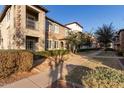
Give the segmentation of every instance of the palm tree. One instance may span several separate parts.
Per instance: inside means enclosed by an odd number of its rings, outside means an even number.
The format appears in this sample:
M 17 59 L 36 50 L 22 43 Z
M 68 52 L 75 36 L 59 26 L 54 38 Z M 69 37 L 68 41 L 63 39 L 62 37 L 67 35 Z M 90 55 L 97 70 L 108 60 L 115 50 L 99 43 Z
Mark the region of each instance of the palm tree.
M 103 47 L 107 48 L 110 44 L 111 43 L 113 38 L 114 32 L 115 31 L 111 23 L 110 25 L 103 24 L 103 26 L 102 27 L 98 27 L 98 28 L 95 33 L 98 41 L 102 46 L 103 44 Z

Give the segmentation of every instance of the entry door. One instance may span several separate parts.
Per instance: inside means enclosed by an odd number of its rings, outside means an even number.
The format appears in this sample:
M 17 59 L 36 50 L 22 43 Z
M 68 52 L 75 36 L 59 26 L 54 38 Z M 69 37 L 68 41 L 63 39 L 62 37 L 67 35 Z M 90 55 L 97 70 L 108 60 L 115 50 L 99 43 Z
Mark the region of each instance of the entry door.
M 36 41 L 32 39 L 27 39 L 26 42 L 26 49 L 28 50 L 35 51 L 36 43 Z

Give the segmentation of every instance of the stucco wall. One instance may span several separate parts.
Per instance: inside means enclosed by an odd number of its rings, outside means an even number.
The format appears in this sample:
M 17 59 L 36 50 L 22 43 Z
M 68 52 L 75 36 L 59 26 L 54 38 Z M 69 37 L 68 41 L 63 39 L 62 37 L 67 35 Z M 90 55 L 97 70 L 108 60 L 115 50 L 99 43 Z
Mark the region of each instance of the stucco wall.
M 1 34 L 3 41 L 1 43 L 1 49 L 12 49 L 13 48 L 12 39 L 12 33 L 13 33 L 15 29 L 14 28 L 14 6 L 11 6 L 13 7 L 9 7 L 11 8 L 7 10 L 9 11 L 7 11 L 5 16 L 1 22 Z M 7 13 L 10 12 L 10 20 L 7 21 Z
M 67 25 L 67 27 L 68 27 L 73 31 L 78 31 L 82 32 L 83 30 L 80 26 L 75 23 L 72 24 Z
M 64 43 L 64 47 L 65 47 L 65 43 L 66 43 L 65 39 L 67 35 L 66 34 L 67 32 L 66 31 L 70 30 L 68 29 L 67 28 L 60 25 L 47 19 L 46 21 L 49 22 L 54 26 L 56 25 L 59 26 L 59 32 L 57 33 L 54 31 L 50 31 L 50 29 L 46 29 L 46 33 L 48 34 L 45 34 L 49 36 L 47 36 L 47 40 L 58 41 L 59 42 L 58 45 L 59 48 L 58 49 L 62 48 L 61 47 L 60 43 L 63 42 Z M 47 24 L 46 28 L 49 28 L 49 25 Z M 47 41 L 46 43 L 48 43 Z
M 19 30 L 23 32 L 24 34 L 25 39 L 27 35 L 28 36 L 32 36 L 40 38 L 39 39 L 37 45 L 38 48 L 37 51 L 41 51 L 45 49 L 45 12 L 43 10 L 37 9 L 37 8 L 33 6 L 28 6 L 32 8 L 32 9 L 36 9 L 34 10 L 39 12 L 38 16 L 39 20 L 38 18 L 38 23 L 39 27 L 38 30 L 34 30 L 28 29 L 26 27 L 26 5 L 12 5 L 8 11 L 10 11 L 10 20 L 6 22 L 6 15 L 3 19 L 1 23 L 1 34 L 3 39 L 3 43 L 1 44 L 1 48 L 6 49 L 16 49 L 18 48 L 14 42 L 13 37 L 13 36 L 15 33 L 15 32 Z M 20 49 L 25 49 L 25 41 L 23 45 L 21 45 Z

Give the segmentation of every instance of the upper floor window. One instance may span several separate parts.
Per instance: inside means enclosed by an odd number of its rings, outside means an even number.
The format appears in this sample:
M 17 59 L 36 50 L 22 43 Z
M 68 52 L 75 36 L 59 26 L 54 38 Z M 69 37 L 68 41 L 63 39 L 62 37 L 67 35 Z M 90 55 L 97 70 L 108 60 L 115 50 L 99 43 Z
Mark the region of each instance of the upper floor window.
M 31 15 L 27 15 L 26 18 L 26 27 L 34 29 L 36 29 L 36 24 L 35 17 Z
M 49 32 L 54 31 L 54 25 L 53 24 L 49 22 Z
M 55 25 L 55 33 L 59 33 L 59 26 Z
M 66 28 L 65 32 L 65 36 L 68 36 L 68 30 Z

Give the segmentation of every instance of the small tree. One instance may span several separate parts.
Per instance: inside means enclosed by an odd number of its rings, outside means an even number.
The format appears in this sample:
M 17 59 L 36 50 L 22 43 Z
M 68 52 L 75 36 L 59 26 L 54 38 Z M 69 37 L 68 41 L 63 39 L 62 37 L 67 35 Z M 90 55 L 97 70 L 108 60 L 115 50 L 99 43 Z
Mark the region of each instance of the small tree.
M 86 36 L 85 34 L 85 44 L 87 47 L 91 47 L 92 43 L 92 34 L 91 36 L 88 32 Z
M 98 42 L 106 48 L 107 48 L 112 41 L 115 29 L 114 31 L 114 29 L 111 23 L 110 25 L 103 24 L 103 26 L 102 27 L 98 27 L 98 28 L 95 33 L 97 38 Z
M 82 46 L 84 41 L 85 41 L 85 34 L 84 34 L 81 32 L 75 32 L 77 33 L 73 32 L 69 32 L 67 38 L 66 36 L 66 41 L 69 46 L 69 50 L 74 53 L 77 52 L 78 49 Z

